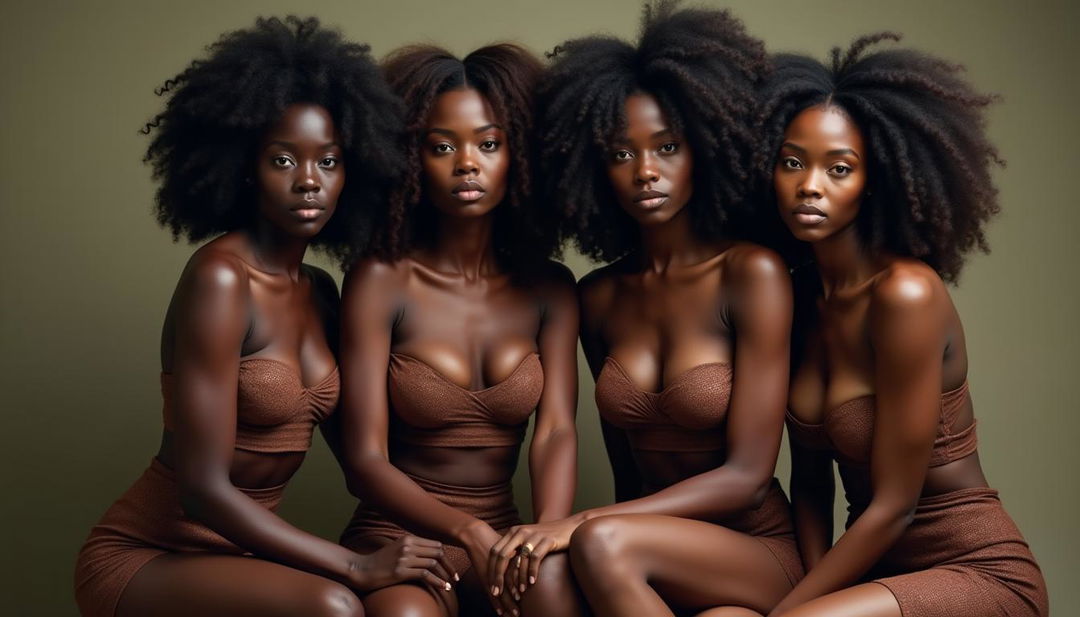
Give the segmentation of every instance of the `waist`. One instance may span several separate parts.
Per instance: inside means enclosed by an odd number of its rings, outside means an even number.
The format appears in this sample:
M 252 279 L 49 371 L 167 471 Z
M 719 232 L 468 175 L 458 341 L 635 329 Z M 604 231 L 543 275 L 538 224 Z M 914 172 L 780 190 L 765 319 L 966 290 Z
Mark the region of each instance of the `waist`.
M 725 433 L 724 426 L 710 429 L 690 429 L 675 425 L 649 425 L 651 426 L 628 427 L 624 429 L 631 447 L 635 450 L 661 452 L 703 452 L 722 451 L 725 447 Z
M 390 441 L 390 462 L 406 474 L 449 485 L 481 487 L 509 483 L 517 467 L 520 449 L 519 444 L 511 446 L 462 448 L 458 447 L 422 446 Z
M 306 452 L 263 452 L 246 450 L 237 448 L 233 451 L 229 474 L 233 485 L 245 491 L 244 487 L 270 487 L 283 485 L 291 479 L 306 458 Z M 166 429 L 163 433 L 161 445 L 155 459 L 169 469 L 175 468 L 174 435 Z
M 977 451 L 963 458 L 941 465 L 929 467 L 920 494 L 920 501 L 955 494 L 962 491 L 971 491 L 990 490 L 982 470 Z M 864 509 L 873 498 L 869 466 L 847 462 L 840 462 L 839 469 L 849 507 L 849 512 Z
M 424 428 L 412 426 L 395 415 L 391 427 L 392 438 L 408 445 L 459 448 L 479 448 L 516 446 L 523 442 L 528 422 L 510 425 L 503 425 L 490 422 L 476 421 L 458 422 L 435 428 Z

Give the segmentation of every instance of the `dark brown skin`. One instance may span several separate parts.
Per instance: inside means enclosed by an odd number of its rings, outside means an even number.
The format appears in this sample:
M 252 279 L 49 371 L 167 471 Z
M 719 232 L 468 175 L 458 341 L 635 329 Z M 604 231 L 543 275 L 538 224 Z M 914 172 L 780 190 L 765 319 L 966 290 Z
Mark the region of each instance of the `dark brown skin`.
M 770 608 L 792 588 L 769 551 L 752 537 L 703 521 L 757 506 L 763 498 L 772 478 L 780 442 L 787 388 L 791 295 L 787 271 L 780 258 L 767 249 L 744 243 L 708 243 L 696 237 L 686 205 L 692 194 L 693 154 L 684 139 L 673 132 L 653 96 L 639 93 L 626 99 L 627 133 L 612 143 L 609 176 L 621 207 L 640 224 L 644 251 L 591 273 L 579 283 L 582 300 L 581 342 L 595 378 L 609 356 L 620 362 L 639 389 L 656 393 L 694 367 L 709 363 L 735 364 L 733 393 L 727 418 L 726 453 L 633 451 L 623 431 L 602 421 L 604 435 L 615 478 L 617 504 L 585 511 L 563 520 L 516 529 L 500 542 L 496 567 L 503 567 L 525 541 L 534 547 L 527 566 L 533 569 L 549 553 L 567 550 L 572 533 L 575 575 L 597 615 L 674 615 L 669 605 L 698 610 L 724 604 Z M 603 562 L 603 568 L 588 567 L 590 561 Z
M 788 127 L 773 178 L 782 217 L 796 238 L 811 243 L 825 292 L 803 356 L 798 359 L 790 390 L 789 410 L 800 422 L 821 424 L 824 412 L 852 399 L 873 393 L 877 398 L 869 478 L 873 496 L 867 508 L 832 547 L 832 469 L 829 457 L 793 446 L 792 500 L 800 549 L 809 573 L 770 615 L 789 617 L 900 617 L 900 607 L 886 587 L 871 583 L 853 586 L 904 532 L 920 498 L 987 484 L 976 453 L 939 467 L 927 468 L 939 420 L 942 393 L 960 386 L 966 378 L 967 360 L 962 326 L 943 282 L 931 268 L 918 260 L 862 250 L 854 223 L 867 182 L 867 149 L 858 127 L 842 109 L 819 106 L 802 111 Z M 974 422 L 969 402 L 958 429 Z
M 451 383 L 473 391 L 503 382 L 531 353 L 539 353 L 545 377 L 529 453 L 535 519 L 544 522 L 569 515 L 575 488 L 576 460 L 576 345 L 578 310 L 572 273 L 554 262 L 540 280 L 521 287 L 498 267 L 492 247 L 493 211 L 506 193 L 510 156 L 506 139 L 484 97 L 473 89 L 445 91 L 434 102 L 422 155 L 426 196 L 438 212 L 438 236 L 433 247 L 420 249 L 392 264 L 372 260 L 360 263 L 350 272 L 344 287 L 342 349 L 344 454 L 351 490 L 408 530 L 465 548 L 473 565 L 450 596 L 451 607 L 460 602 L 462 615 L 489 614 L 493 607 L 505 615 L 574 615 L 576 600 L 566 563 L 553 562 L 540 573 L 540 584 L 525 595 L 492 597 L 482 591 L 480 581 L 487 580 L 488 554 L 501 535 L 485 522 L 441 503 L 401 472 L 456 486 L 485 486 L 509 481 L 516 467 L 519 447 L 420 447 L 388 442 L 389 409 L 386 385 L 390 353 L 402 353 L 421 360 Z M 397 585 L 363 599 L 371 615 L 441 615 L 444 611 L 421 587 Z
M 364 615 L 354 590 L 368 590 L 410 579 L 447 578 L 440 542 L 410 537 L 367 557 L 293 527 L 237 489 L 276 487 L 291 478 L 304 458 L 303 453 L 269 454 L 235 450 L 237 388 L 240 360 L 250 358 L 273 359 L 296 369 L 304 384 L 317 384 L 334 370 L 338 298 L 335 284 L 326 272 L 301 263 L 308 244 L 332 215 L 346 179 L 331 115 L 319 105 L 294 104 L 268 129 L 256 155 L 253 180 L 258 188 L 258 215 L 252 228 L 225 234 L 199 249 L 191 258 L 177 286 L 165 320 L 162 339 L 162 370 L 173 375 L 175 432 L 165 431 L 157 458 L 175 472 L 185 513 L 259 558 L 174 552 L 155 559 L 137 572 L 120 599 L 117 616 L 176 615 Z

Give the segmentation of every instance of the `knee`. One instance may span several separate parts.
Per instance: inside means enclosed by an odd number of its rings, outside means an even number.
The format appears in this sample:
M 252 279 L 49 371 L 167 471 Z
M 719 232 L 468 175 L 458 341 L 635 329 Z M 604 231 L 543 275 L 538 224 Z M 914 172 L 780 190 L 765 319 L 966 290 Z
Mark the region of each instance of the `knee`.
M 309 602 L 310 608 L 306 614 L 315 617 L 364 617 L 365 612 L 361 602 L 357 596 L 345 586 L 334 583 L 327 584 L 315 589 Z
M 384 588 L 367 595 L 363 598 L 363 603 L 369 617 L 446 617 L 448 611 L 451 615 L 456 613 L 455 603 L 450 600 L 454 598 L 447 598 L 447 605 L 444 609 L 428 591 L 419 586 L 408 584 L 400 584 Z
M 545 557 L 542 562 L 538 574 L 536 583 L 529 588 L 522 598 L 522 614 L 526 617 L 537 615 L 558 615 L 568 617 L 574 617 L 582 614 L 581 608 L 583 600 L 577 590 L 572 578 L 568 556 L 564 554 L 553 554 Z
M 584 570 L 592 570 L 594 566 L 601 565 L 609 569 L 614 564 L 620 563 L 626 552 L 622 522 L 619 517 L 609 516 L 589 520 L 578 527 L 571 537 L 569 550 L 571 562 L 575 571 Z

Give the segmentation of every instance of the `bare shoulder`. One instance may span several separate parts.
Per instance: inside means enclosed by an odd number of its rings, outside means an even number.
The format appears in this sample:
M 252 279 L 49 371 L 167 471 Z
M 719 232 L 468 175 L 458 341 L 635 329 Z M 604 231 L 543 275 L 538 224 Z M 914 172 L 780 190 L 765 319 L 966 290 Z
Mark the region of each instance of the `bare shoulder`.
M 577 283 L 577 287 L 583 311 L 586 316 L 604 313 L 614 296 L 620 276 L 625 273 L 625 264 L 618 261 L 593 270 L 581 278 Z
M 564 264 L 550 259 L 538 272 L 535 280 L 532 284 L 540 299 L 546 303 L 567 302 L 576 303 L 577 292 L 576 279 L 571 270 Z
M 723 263 L 723 274 L 736 284 L 743 285 L 777 284 L 790 285 L 790 277 L 787 266 L 778 253 L 766 247 L 748 242 L 739 242 L 727 249 Z
M 353 292 L 388 292 L 402 289 L 408 279 L 410 268 L 410 260 L 406 259 L 391 262 L 373 258 L 367 258 L 357 262 L 348 268 L 342 288 L 343 296 Z
M 208 295 L 233 295 L 247 293 L 249 276 L 247 264 L 232 244 L 215 240 L 197 249 L 188 260 L 177 289 L 183 290 L 201 299 L 205 299 Z
M 912 311 L 922 312 L 938 310 L 949 305 L 949 297 L 945 284 L 937 273 L 925 263 L 914 259 L 901 258 L 892 262 L 881 273 L 876 276 L 870 290 L 871 298 L 871 311 L 882 316 L 906 314 Z

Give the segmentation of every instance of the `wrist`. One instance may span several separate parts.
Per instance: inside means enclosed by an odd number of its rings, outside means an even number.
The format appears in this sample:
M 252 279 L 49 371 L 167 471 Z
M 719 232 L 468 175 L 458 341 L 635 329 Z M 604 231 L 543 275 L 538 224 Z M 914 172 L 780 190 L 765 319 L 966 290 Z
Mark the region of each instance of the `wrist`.
M 346 567 L 345 574 L 342 581 L 348 586 L 352 588 L 364 591 L 369 589 L 372 582 L 371 565 L 372 559 L 371 555 L 363 555 L 349 551 L 349 555 L 346 556 Z
M 490 541 L 490 537 L 499 535 L 487 523 L 479 519 L 474 518 L 458 529 L 454 531 L 453 536 L 461 545 L 466 547 L 475 546 Z

